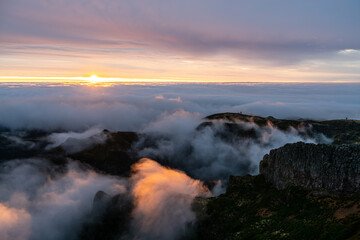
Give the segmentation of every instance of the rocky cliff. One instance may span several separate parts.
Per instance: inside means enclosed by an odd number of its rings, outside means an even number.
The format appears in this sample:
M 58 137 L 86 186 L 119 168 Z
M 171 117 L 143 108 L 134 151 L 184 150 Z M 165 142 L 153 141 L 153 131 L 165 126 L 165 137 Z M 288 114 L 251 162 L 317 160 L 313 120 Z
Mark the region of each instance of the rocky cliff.
M 260 164 L 260 173 L 264 175 L 265 179 L 273 184 L 279 189 L 283 189 L 291 185 L 295 185 L 310 190 L 325 191 L 343 193 L 353 193 L 360 192 L 360 145 L 356 144 L 350 145 L 343 145 L 307 144 L 299 142 L 294 144 L 289 144 L 277 149 L 271 150 L 269 154 L 266 154 Z
M 303 239 L 360 239 L 360 144 L 343 145 L 307 144 L 300 142 L 292 144 L 288 144 L 277 149 L 271 150 L 269 154 L 265 155 L 260 164 L 260 174 L 255 176 L 230 176 L 226 193 L 213 198 L 203 199 L 203 202 L 195 201 L 194 210 L 198 210 L 199 221 L 194 240 L 205 239 Z M 197 207 L 200 203 L 202 208 Z
M 286 119 L 277 119 L 271 116 L 264 118 L 264 117 L 249 115 L 238 113 L 220 113 L 218 114 L 210 115 L 204 119 L 209 122 L 205 122 L 201 125 L 207 125 L 212 124 L 212 121 L 220 120 L 224 120 L 230 123 L 235 123 L 235 125 L 238 121 L 247 122 L 252 122 L 260 126 L 264 126 L 270 124 L 281 130 L 286 130 L 291 127 L 297 129 L 302 129 L 304 134 L 310 137 L 318 137 L 319 134 L 322 134 L 333 141 L 332 144 L 360 144 L 360 120 L 340 119 L 336 120 L 316 121 L 317 120 L 303 119 L 292 120 Z

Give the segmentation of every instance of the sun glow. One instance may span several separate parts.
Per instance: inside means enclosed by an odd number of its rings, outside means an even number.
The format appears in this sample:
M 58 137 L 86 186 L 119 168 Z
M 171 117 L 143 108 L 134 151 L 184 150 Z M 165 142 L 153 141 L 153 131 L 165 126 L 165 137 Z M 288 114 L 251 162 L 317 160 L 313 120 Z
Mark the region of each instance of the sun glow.
M 89 81 L 94 82 L 102 82 L 102 79 L 96 75 L 92 75 L 89 77 Z
M 86 85 L 91 86 L 100 86 L 105 87 L 112 86 L 112 82 L 115 80 L 112 78 L 107 78 L 99 77 L 98 75 L 94 74 L 89 77 L 88 77 L 84 80 L 87 82 Z

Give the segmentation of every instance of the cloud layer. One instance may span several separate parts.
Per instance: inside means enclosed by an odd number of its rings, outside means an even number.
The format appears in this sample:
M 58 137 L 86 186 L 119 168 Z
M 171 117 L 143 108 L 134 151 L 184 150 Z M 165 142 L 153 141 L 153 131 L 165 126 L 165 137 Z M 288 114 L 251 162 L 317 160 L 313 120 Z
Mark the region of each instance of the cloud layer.
M 304 141 L 311 142 L 328 141 L 320 136 L 313 138 L 304 137 L 303 129 L 289 129 L 283 132 L 270 125 L 260 127 L 252 123 L 237 122 L 236 126 L 226 121 L 214 121 L 212 125 L 200 125 L 206 115 L 221 112 L 240 112 L 264 116 L 325 119 L 340 118 L 360 118 L 359 84 L 236 84 L 220 85 L 210 84 L 126 85 L 118 84 L 108 88 L 71 85 L 36 84 L 32 85 L 12 84 L 1 84 L 0 89 L 0 122 L 2 134 L 14 144 L 32 147 L 31 142 L 21 138 L 26 130 L 38 129 L 57 131 L 44 138 L 48 143 L 48 148 L 61 147 L 71 153 L 107 139 L 102 130 L 138 131 L 142 135 L 134 147 L 140 157 L 153 157 L 141 160 L 133 166 L 132 176 L 128 179 L 96 173 L 72 161 L 62 166 L 53 165 L 45 159 L 16 159 L 0 163 L 0 222 L 7 222 L 0 225 L 0 238 L 5 240 L 16 239 L 76 239 L 92 210 L 93 198 L 100 189 L 112 197 L 120 193 L 134 200 L 129 232 L 123 238 L 174 239 L 187 233 L 196 220 L 196 216 L 191 207 L 192 200 L 198 196 L 207 197 L 218 194 L 223 190 L 220 183 L 225 184 L 228 175 L 258 174 L 258 161 L 270 150 L 290 142 Z M 216 184 L 211 194 L 202 181 L 209 185 Z M 11 130 L 19 130 L 13 137 Z
M 119 196 L 133 200 L 134 209 L 129 216 L 124 216 L 131 224 L 121 239 L 175 239 L 187 233 L 196 220 L 196 216 L 191 207 L 193 199 L 198 196 L 207 197 L 212 196 L 211 192 L 205 187 L 201 181 L 192 179 L 181 171 L 169 169 L 150 159 L 142 159 L 132 167 L 134 172 L 130 179 L 104 175 L 88 170 L 74 162 L 70 162 L 62 169 L 51 164 L 44 159 L 24 159 L 20 160 L 13 160 L 0 164 L 0 231 L 0 237 L 4 240 L 14 240 L 77 239 L 83 227 L 92 217 L 94 196 L 99 191 L 105 191 L 110 196 Z M 114 224 L 113 232 L 121 234 Z
M 91 211 L 95 193 L 100 190 L 108 191 L 111 194 L 122 193 L 126 192 L 126 182 L 118 178 L 101 175 L 89 170 L 85 170 L 75 163 L 71 163 L 62 170 L 50 165 L 45 159 L 24 159 L 20 160 L 11 160 L 0 165 L 0 207 L 1 211 L 0 218 L 1 225 L 0 230 L 0 235 L 1 239 L 9 240 L 16 239 L 75 239 L 81 229 L 82 225 Z
M 46 146 L 45 150 L 54 149 L 52 148 L 60 147 L 69 153 L 75 153 L 90 147 L 96 144 L 100 144 L 105 142 L 108 137 L 103 131 L 102 129 L 93 127 L 85 131 L 80 133 L 76 132 L 53 133 L 47 136 L 44 140 L 48 142 L 47 146 Z
M 359 81 L 360 40 L 359 27 L 360 18 L 358 12 L 360 2 L 354 0 L 349 0 L 345 2 L 304 0 L 296 3 L 280 0 L 272 1 L 233 1 L 221 2 L 214 0 L 195 2 L 190 0 L 169 2 L 161 0 L 149 2 L 144 0 L 126 1 L 118 1 L 110 0 L 100 1 L 34 0 L 20 0 L 16 1 L 1 1 L 0 6 L 0 26 L 1 62 L 0 76 L 82 76 L 98 73 L 111 77 L 140 78 L 148 78 L 231 81 L 287 81 L 291 80 L 306 81 Z M 353 54 L 342 54 L 347 50 L 354 50 Z
M 39 38 L 48 41 L 105 45 L 133 47 L 138 46 L 150 45 L 154 48 L 175 49 L 183 51 L 207 54 L 221 50 L 229 50 L 237 54 L 251 50 L 265 57 L 273 52 L 280 53 L 285 52 L 309 53 L 314 50 L 339 50 L 347 48 L 359 49 L 360 35 L 354 31 L 359 18 L 357 10 L 360 4 L 356 1 L 348 1 L 344 3 L 321 1 L 303 1 L 299 3 L 289 3 L 285 1 L 277 1 L 271 4 L 266 1 L 253 2 L 249 1 L 221 3 L 213 0 L 202 3 L 195 3 L 191 1 L 181 1 L 169 2 L 158 0 L 151 3 L 141 0 L 128 2 L 110 1 L 73 1 L 71 5 L 66 1 L 62 0 L 53 1 L 43 0 L 29 1 L 22 0 L 15 2 L 8 2 L 2 3 L 2 20 L 1 30 L 5 39 L 20 35 L 34 39 Z M 26 26 L 34 26 L 31 30 L 26 31 Z M 332 28 L 328 28 L 329 21 L 333 22 Z M 47 24 L 38 24 L 46 21 Z M 342 39 L 337 39 L 340 34 Z
M 193 178 L 204 180 L 227 180 L 230 175 L 258 174 L 258 166 L 263 156 L 272 149 L 280 147 L 288 143 L 292 143 L 301 141 L 315 143 L 319 142 L 328 143 L 332 141 L 322 136 L 318 136 L 315 138 L 311 138 L 305 134 L 305 129 L 301 129 L 290 128 L 286 131 L 282 131 L 270 125 L 260 127 L 254 123 L 244 122 L 239 121 L 235 123 L 223 121 L 216 121 L 209 125 L 201 125 L 201 127 L 196 127 L 201 123 L 197 120 L 196 116 L 184 111 L 179 111 L 169 116 L 165 116 L 157 121 L 151 124 L 143 130 L 140 139 L 134 147 L 140 157 L 149 157 L 173 168 L 180 169 L 184 171 Z
M 135 220 L 133 224 L 135 239 L 174 239 L 185 234 L 196 219 L 195 213 L 192 211 L 191 206 L 193 199 L 198 196 L 207 197 L 211 196 L 210 191 L 198 180 L 191 179 L 184 172 L 163 167 L 158 163 L 150 159 L 143 158 L 132 167 L 135 172 L 131 179 L 134 185 L 132 193 L 135 198 L 135 208 L 133 212 L 133 216 Z
M 122 131 L 138 131 L 146 127 L 150 123 L 181 110 L 194 114 L 194 117 L 199 119 L 208 115 L 221 112 L 240 112 L 263 116 L 273 116 L 277 118 L 299 118 L 330 119 L 349 118 L 360 119 L 360 103 L 358 94 L 360 90 L 360 84 L 229 84 L 225 85 L 209 84 L 191 84 L 125 85 L 119 84 L 108 88 L 71 85 L 70 86 L 43 84 L 31 86 L 23 85 L 1 84 L 0 89 L 0 126 L 16 129 L 22 128 L 27 129 L 35 128 L 48 130 L 83 131 L 95 126 Z

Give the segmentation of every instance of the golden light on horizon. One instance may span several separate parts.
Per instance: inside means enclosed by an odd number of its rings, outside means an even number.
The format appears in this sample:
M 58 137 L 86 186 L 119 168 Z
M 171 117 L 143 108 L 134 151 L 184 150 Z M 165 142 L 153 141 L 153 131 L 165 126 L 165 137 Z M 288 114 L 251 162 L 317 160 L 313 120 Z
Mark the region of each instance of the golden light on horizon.
M 94 74 L 90 76 L 89 79 L 91 82 L 102 82 L 103 80 L 99 77 L 96 75 Z

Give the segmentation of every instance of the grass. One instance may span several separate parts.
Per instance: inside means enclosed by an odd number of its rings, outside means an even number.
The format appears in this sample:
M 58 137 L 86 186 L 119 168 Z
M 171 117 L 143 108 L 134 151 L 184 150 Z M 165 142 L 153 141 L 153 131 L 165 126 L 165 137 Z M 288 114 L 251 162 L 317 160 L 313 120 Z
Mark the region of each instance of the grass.
M 360 232 L 360 215 L 359 211 L 349 215 L 342 219 L 338 219 L 334 216 L 334 212 L 341 207 L 346 207 L 348 203 L 359 204 L 360 197 L 356 195 L 352 196 L 314 196 L 312 192 L 302 190 L 296 187 L 292 187 L 282 190 L 277 190 L 271 184 L 266 183 L 262 175 L 257 176 L 231 177 L 229 187 L 226 193 L 217 197 L 209 199 L 206 206 L 206 216 L 198 224 L 198 230 L 195 239 L 312 239 L 345 239 L 359 236 Z

